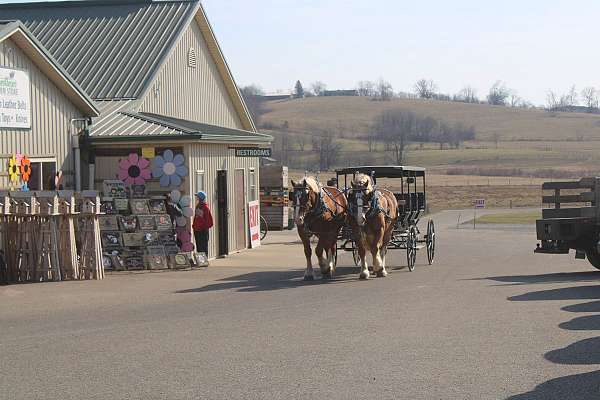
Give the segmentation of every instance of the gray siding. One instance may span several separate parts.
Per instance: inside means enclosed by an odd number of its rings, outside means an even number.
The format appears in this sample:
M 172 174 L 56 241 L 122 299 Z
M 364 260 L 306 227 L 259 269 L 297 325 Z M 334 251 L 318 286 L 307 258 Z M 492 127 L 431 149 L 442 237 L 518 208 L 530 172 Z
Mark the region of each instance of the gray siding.
M 83 115 L 70 101 L 30 60 L 10 38 L 0 42 L 0 66 L 17 68 L 28 71 L 30 80 L 31 90 L 32 126 L 31 130 L 15 129 L 0 129 L 0 188 L 8 188 L 7 166 L 8 158 L 17 151 L 31 158 L 54 158 L 57 162 L 57 169 L 63 169 L 65 187 L 71 187 L 73 180 L 73 164 L 71 152 L 70 129 L 70 122 L 72 118 L 79 118 Z
M 208 48 L 196 21 L 192 21 L 189 26 L 155 80 L 148 93 L 144 99 L 139 111 L 158 114 L 236 129 L 244 129 L 242 124 L 215 63 L 209 52 Z M 196 51 L 197 68 L 188 67 L 188 53 L 191 47 Z M 154 94 L 157 88 L 159 93 Z
M 259 158 L 237 158 L 227 144 L 211 144 L 197 143 L 188 145 L 188 164 L 190 168 L 189 193 L 195 193 L 199 190 L 196 186 L 196 171 L 204 171 L 204 190 L 207 194 L 215 221 L 215 226 L 210 230 L 209 257 L 214 257 L 217 253 L 218 238 L 217 225 L 217 192 L 216 188 L 217 170 L 227 170 L 228 192 L 228 210 L 229 214 L 228 227 L 230 252 L 235 252 L 236 234 L 236 223 L 234 209 L 234 194 L 236 190 L 234 183 L 234 171 L 239 168 L 243 168 L 245 177 L 245 190 L 246 204 L 248 201 L 249 181 L 249 169 L 254 167 L 256 183 L 259 181 Z M 245 241 L 248 248 L 247 209 L 246 211 L 245 229 L 246 235 Z

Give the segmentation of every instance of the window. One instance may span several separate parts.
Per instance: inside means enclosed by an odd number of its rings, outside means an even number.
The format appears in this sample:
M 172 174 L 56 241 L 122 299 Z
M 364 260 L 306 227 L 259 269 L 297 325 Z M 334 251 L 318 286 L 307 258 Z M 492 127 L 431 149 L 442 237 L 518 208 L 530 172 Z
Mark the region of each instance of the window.
M 205 174 L 204 170 L 197 170 L 196 173 L 196 191 L 203 191 L 205 190 L 205 186 L 204 182 Z
M 56 163 L 55 161 L 31 160 L 31 173 L 28 185 L 29 189 L 33 191 L 42 190 L 56 190 L 55 184 L 56 172 Z
M 255 169 L 250 167 L 249 172 L 249 201 L 253 201 L 258 199 L 257 194 L 257 189 L 256 176 Z

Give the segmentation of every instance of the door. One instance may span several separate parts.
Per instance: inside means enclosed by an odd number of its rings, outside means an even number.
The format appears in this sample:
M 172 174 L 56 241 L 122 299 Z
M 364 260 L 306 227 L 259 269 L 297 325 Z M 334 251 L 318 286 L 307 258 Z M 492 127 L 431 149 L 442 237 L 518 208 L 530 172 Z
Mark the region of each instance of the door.
M 228 242 L 228 212 L 227 203 L 228 205 L 227 196 L 227 173 L 224 169 L 217 171 L 217 204 L 218 210 L 217 215 L 218 237 L 218 256 L 224 256 L 229 253 Z
M 235 209 L 234 213 L 235 219 L 236 246 L 236 250 L 240 250 L 246 247 L 246 236 L 245 222 L 246 218 L 245 203 L 245 178 L 243 169 L 235 169 L 235 198 L 234 205 Z

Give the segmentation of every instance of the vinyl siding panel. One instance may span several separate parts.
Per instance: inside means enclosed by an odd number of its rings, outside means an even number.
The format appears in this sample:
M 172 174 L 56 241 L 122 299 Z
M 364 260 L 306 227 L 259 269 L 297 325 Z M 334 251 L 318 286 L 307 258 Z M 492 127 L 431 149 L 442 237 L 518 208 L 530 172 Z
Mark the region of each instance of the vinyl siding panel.
M 0 189 L 9 187 L 7 172 L 7 163 L 12 154 L 19 152 L 31 158 L 54 158 L 57 163 L 57 170 L 62 170 L 65 188 L 71 188 L 74 180 L 73 161 L 71 149 L 70 130 L 70 121 L 74 118 L 81 118 L 82 114 L 71 102 L 30 60 L 10 38 L 0 42 L 0 66 L 25 70 L 29 73 L 31 92 L 32 124 L 31 129 L 0 129 Z
M 244 129 L 242 124 L 219 72 L 196 21 L 192 21 L 154 81 L 142 103 L 139 111 L 158 114 L 236 129 Z M 196 56 L 196 68 L 188 67 L 188 51 L 193 48 Z

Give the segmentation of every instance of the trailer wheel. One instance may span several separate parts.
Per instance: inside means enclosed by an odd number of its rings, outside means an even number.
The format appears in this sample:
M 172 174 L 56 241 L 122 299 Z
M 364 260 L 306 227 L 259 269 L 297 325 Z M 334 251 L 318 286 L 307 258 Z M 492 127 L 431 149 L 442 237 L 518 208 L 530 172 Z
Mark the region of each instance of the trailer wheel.
M 588 260 L 595 268 L 600 269 L 600 254 L 599 254 L 597 249 L 593 246 L 592 247 L 585 250 L 586 256 Z

